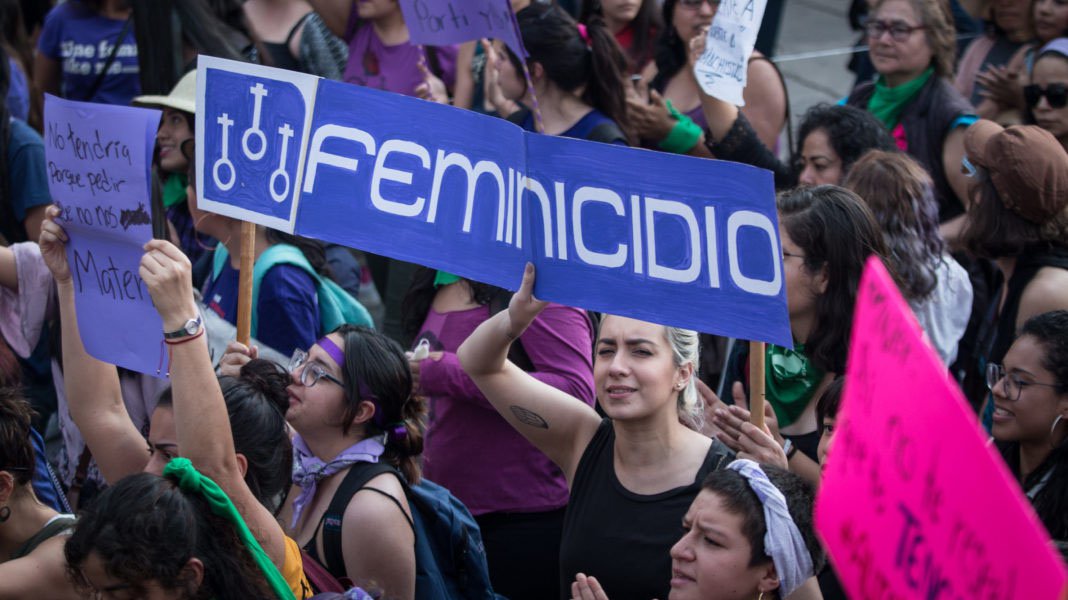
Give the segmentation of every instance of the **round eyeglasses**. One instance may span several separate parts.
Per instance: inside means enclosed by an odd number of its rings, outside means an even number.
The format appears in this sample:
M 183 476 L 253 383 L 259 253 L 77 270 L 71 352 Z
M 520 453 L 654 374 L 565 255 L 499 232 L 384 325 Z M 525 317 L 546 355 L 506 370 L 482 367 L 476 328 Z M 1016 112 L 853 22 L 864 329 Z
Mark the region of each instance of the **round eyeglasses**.
M 296 374 L 298 370 L 301 370 L 299 378 L 300 383 L 305 387 L 312 387 L 321 379 L 325 379 L 338 385 L 343 387 L 344 385 L 342 381 L 330 374 L 319 364 L 312 362 L 308 362 L 308 354 L 302 350 L 297 349 L 293 352 L 288 365 L 288 369 L 290 373 Z
M 1010 400 L 1014 401 L 1018 401 L 1024 388 L 1034 385 L 1057 388 L 1055 384 L 1035 382 L 1027 382 L 1022 380 L 1018 377 L 1006 374 L 1002 365 L 994 363 L 988 363 L 986 369 L 986 382 L 988 389 L 992 392 L 999 381 L 1003 381 L 1003 388 L 1005 397 Z

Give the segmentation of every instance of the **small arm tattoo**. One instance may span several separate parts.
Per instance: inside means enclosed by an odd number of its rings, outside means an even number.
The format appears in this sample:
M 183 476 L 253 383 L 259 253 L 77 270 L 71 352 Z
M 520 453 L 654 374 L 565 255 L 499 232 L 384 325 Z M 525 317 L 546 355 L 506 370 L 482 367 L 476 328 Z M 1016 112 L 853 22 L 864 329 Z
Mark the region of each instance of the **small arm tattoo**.
M 549 425 L 546 420 L 536 413 L 522 407 L 515 405 L 509 406 L 509 408 L 518 420 L 523 424 L 543 429 L 549 429 Z

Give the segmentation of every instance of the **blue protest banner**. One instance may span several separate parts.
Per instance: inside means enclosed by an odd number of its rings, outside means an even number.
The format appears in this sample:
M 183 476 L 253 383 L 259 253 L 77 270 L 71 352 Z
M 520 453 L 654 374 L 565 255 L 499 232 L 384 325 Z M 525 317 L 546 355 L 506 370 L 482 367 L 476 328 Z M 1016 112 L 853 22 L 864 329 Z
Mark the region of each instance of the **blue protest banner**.
M 488 38 L 501 40 L 519 56 L 525 58 L 527 54 L 522 43 L 510 0 L 400 0 L 400 6 L 409 30 L 410 40 L 414 44 L 437 45 L 459 44 L 466 41 Z
M 152 238 L 149 177 L 153 143 L 161 112 L 157 110 L 68 101 L 47 94 L 45 102 L 45 148 L 51 196 L 62 209 L 61 220 L 70 240 L 66 248 L 74 283 L 79 327 L 85 349 L 97 359 L 158 377 L 163 366 L 162 324 L 138 271 L 144 244 Z
M 538 266 L 537 295 L 543 299 L 708 332 L 787 345 L 791 343 L 771 173 L 748 166 L 528 133 L 506 121 L 382 91 L 322 80 L 301 113 L 286 105 L 280 113 L 288 121 L 308 120 L 299 169 L 287 174 L 301 184 L 292 219 L 282 225 L 299 234 L 445 270 L 473 279 L 515 290 L 526 260 Z M 245 64 L 201 57 L 197 83 L 208 89 L 214 79 L 230 81 L 241 73 L 245 96 L 205 94 L 197 118 L 207 123 L 249 99 L 268 74 L 261 66 L 253 73 Z M 258 210 L 263 201 L 215 189 L 210 210 L 268 225 L 279 221 L 272 212 Z M 221 145 L 198 144 L 198 164 L 203 170 L 224 153 Z M 263 182 L 237 172 L 238 179 L 263 188 Z M 264 115 L 275 110 L 264 103 Z

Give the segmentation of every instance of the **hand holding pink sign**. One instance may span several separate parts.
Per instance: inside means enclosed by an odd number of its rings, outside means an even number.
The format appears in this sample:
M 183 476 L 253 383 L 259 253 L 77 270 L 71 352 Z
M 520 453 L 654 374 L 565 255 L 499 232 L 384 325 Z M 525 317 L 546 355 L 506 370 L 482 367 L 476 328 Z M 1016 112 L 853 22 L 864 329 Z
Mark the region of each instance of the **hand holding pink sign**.
M 987 443 L 974 415 L 933 350 L 922 339 L 921 330 L 882 264 L 872 257 L 861 283 L 854 322 L 844 400 L 816 508 L 816 524 L 847 593 L 853 598 L 904 599 L 1011 598 L 1060 599 L 1068 576 L 1046 533 L 998 454 Z

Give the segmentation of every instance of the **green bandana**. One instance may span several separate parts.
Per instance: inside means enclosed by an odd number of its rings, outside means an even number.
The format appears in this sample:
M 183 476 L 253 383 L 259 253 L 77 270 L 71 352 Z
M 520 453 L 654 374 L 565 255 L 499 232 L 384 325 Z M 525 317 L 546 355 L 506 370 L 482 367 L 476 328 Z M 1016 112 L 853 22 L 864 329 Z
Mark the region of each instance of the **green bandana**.
M 433 286 L 437 288 L 443 287 L 457 282 L 461 280 L 461 277 L 452 274 L 444 271 L 438 270 L 435 275 Z
M 188 459 L 179 457 L 171 460 L 164 469 L 164 476 L 175 480 L 182 491 L 189 493 L 194 493 L 204 498 L 209 505 L 213 513 L 224 518 L 233 523 L 240 539 L 250 552 L 255 562 L 263 572 L 269 585 L 280 600 L 294 600 L 294 595 L 288 584 L 252 534 L 241 516 L 231 501 L 216 483 L 196 470 Z
M 766 397 L 774 409 L 780 427 L 785 427 L 793 423 L 802 414 L 809 403 L 813 394 L 824 376 L 823 372 L 812 364 L 804 353 L 804 344 L 797 344 L 793 350 L 770 344 L 766 344 Z
M 188 179 L 187 175 L 180 173 L 174 173 L 167 177 L 163 185 L 162 192 L 162 200 L 165 208 L 169 208 L 186 200 L 186 190 L 188 183 Z
M 897 124 L 904 107 L 912 100 L 931 77 L 934 71 L 933 67 L 929 67 L 917 78 L 895 87 L 886 86 L 884 77 L 880 76 L 875 85 L 874 92 L 868 103 L 867 109 L 884 124 L 887 128 L 892 130 Z

